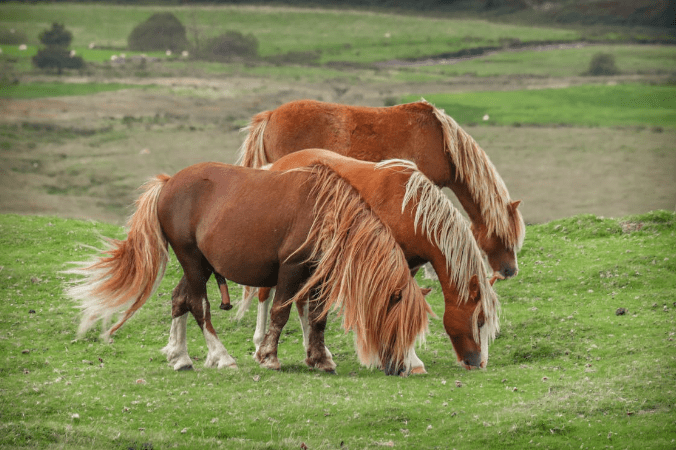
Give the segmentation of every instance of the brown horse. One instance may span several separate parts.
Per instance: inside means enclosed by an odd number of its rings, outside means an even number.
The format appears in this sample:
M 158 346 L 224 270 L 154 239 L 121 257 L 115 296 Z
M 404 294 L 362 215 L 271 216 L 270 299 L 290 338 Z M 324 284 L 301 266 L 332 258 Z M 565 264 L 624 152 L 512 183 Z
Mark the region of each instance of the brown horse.
M 376 163 L 357 160 L 327 150 L 307 149 L 286 155 L 270 166 L 270 170 L 288 170 L 305 166 L 328 167 L 356 189 L 364 200 L 388 227 L 403 250 L 410 267 L 414 272 L 426 262 L 430 262 L 438 275 L 445 301 L 443 323 L 460 363 L 466 368 L 485 367 L 488 357 L 488 342 L 494 338 L 499 326 L 499 301 L 487 278 L 482 256 L 466 221 L 443 193 L 409 161 L 393 160 Z M 412 373 L 424 373 L 424 366 L 412 349 L 410 353 Z M 259 303 L 259 316 L 265 315 L 268 305 Z M 253 341 L 265 331 L 257 328 Z M 266 301 L 267 292 L 263 291 L 258 300 Z M 301 322 L 306 322 L 307 315 L 301 311 Z M 265 321 L 258 320 L 258 326 L 264 325 Z M 247 308 L 248 304 L 243 302 L 241 308 Z
M 84 267 L 68 271 L 85 276 L 68 288 L 67 295 L 81 302 L 84 312 L 79 332 L 83 333 L 99 319 L 104 319 L 104 327 L 117 311 L 124 310 L 122 318 L 102 336 L 109 337 L 146 302 L 161 280 L 168 257 L 167 246 L 171 245 L 185 273 L 172 294 L 172 323 L 169 342 L 163 351 L 176 370 L 193 367 L 187 349 L 186 334 L 187 312 L 191 313 L 202 330 L 208 347 L 206 367 L 235 367 L 236 363 L 219 340 L 212 326 L 206 284 L 212 273 L 244 285 L 277 286 L 273 307 L 274 319 L 256 356 L 263 367 L 278 369 L 277 346 L 280 333 L 288 318 L 289 304 L 298 292 L 310 294 L 310 344 L 307 349 L 307 365 L 331 372 L 335 369 L 334 361 L 326 359 L 323 333 L 328 309 L 339 308 L 344 316 L 344 328 L 355 330 L 359 360 L 368 365 L 381 365 L 389 375 L 404 370 L 408 351 L 417 337 L 426 330 L 429 308 L 420 289 L 412 278 L 402 251 L 388 230 L 348 183 L 326 168 L 285 173 L 264 171 L 216 163 L 202 163 L 184 169 L 172 177 L 161 175 L 149 181 L 128 224 L 127 240 L 112 240 L 104 254 Z
M 525 228 L 521 214 L 517 209 L 520 201 L 511 201 L 506 186 L 484 151 L 451 117 L 424 100 L 413 103 L 384 108 L 357 107 L 306 100 L 286 103 L 272 111 L 266 111 L 255 115 L 247 129 L 249 133 L 240 150 L 239 164 L 248 167 L 260 167 L 295 151 L 311 148 L 323 148 L 358 159 L 375 162 L 399 158 L 415 162 L 419 169 L 436 185 L 451 188 L 472 221 L 472 231 L 480 247 L 487 255 L 491 267 L 506 279 L 518 273 L 517 254 L 524 240 Z

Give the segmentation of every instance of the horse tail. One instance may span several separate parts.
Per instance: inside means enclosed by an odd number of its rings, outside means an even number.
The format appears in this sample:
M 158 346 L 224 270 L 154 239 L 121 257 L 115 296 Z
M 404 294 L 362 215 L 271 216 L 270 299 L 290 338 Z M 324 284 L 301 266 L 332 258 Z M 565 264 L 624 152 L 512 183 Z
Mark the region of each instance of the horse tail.
M 269 163 L 265 151 L 263 139 L 266 127 L 272 114 L 272 111 L 265 111 L 255 115 L 249 125 L 241 130 L 249 133 L 240 148 L 237 164 L 241 166 L 256 168 L 263 166 Z
M 113 333 L 143 305 L 156 289 L 164 274 L 168 259 L 167 242 L 160 225 L 157 213 L 157 204 L 160 193 L 170 177 L 166 175 L 159 175 L 141 186 L 144 191 L 136 201 L 136 210 L 127 223 L 128 235 L 126 240 L 107 239 L 107 247 L 98 258 L 65 272 L 83 276 L 66 289 L 67 295 L 80 303 L 83 315 L 77 334 L 82 335 L 101 318 L 105 329 L 112 315 L 126 307 L 123 317 L 114 326 L 103 332 L 102 337 L 107 338 Z
M 403 369 L 408 352 L 418 336 L 426 331 L 431 310 L 420 289 L 412 278 L 403 252 L 388 229 L 363 201 L 355 189 L 326 166 L 316 166 L 314 170 L 315 218 L 307 242 L 315 242 L 311 258 L 315 263 L 314 273 L 291 301 L 303 298 L 312 291 L 316 296 L 311 300 L 323 303 L 323 315 L 336 308 L 343 316 L 343 326 L 346 331 L 353 330 L 356 335 L 356 346 L 360 361 L 367 366 L 380 366 L 389 374 L 399 373 Z
M 236 316 L 236 320 L 241 320 L 246 312 L 250 307 L 254 297 L 255 297 L 258 290 L 257 288 L 249 286 L 243 286 L 242 293 L 242 299 L 239 303 L 238 310 Z

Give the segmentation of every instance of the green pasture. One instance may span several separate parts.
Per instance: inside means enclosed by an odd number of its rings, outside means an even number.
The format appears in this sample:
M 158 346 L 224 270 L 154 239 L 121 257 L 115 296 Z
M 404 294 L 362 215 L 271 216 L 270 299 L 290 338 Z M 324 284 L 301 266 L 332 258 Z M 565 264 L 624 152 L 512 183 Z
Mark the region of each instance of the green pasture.
M 618 84 L 616 85 L 590 85 L 574 86 L 558 89 L 476 92 L 445 94 L 422 94 L 424 98 L 444 110 L 461 124 L 474 123 L 484 123 L 494 125 L 572 125 L 609 127 L 614 126 L 647 126 L 676 128 L 676 86 L 654 86 L 639 84 Z M 421 95 L 412 95 L 402 98 L 405 102 L 418 100 Z M 484 115 L 488 115 L 488 119 L 484 121 Z
M 158 292 L 116 335 L 111 345 L 98 341 L 96 329 L 76 341 L 77 309 L 61 292 L 68 278 L 59 273 L 68 261 L 88 259 L 101 236 L 124 238 L 123 229 L 102 223 L 33 216 L 1 215 L 0 220 L 0 437 L 0 448 L 187 448 L 298 449 L 303 442 L 309 449 L 371 448 L 548 448 L 565 449 L 622 448 L 635 449 L 672 448 L 675 442 L 676 312 L 676 214 L 659 210 L 650 214 L 614 219 L 585 215 L 528 227 L 517 278 L 496 284 L 503 306 L 501 334 L 491 347 L 488 369 L 469 372 L 458 367 L 439 319 L 432 319 L 426 343 L 417 351 L 430 373 L 409 378 L 387 377 L 380 372 L 359 367 L 351 338 L 342 331 L 339 318 L 332 314 L 325 337 L 338 365 L 337 376 L 313 372 L 304 367 L 301 337 L 295 316 L 291 318 L 280 343 L 281 372 L 262 370 L 251 358 L 255 312 L 249 311 L 241 322 L 233 321 L 233 313 L 214 309 L 214 325 L 229 351 L 238 360 L 239 370 L 203 369 L 206 347 L 197 326 L 189 321 L 188 346 L 197 367 L 192 371 L 174 373 L 158 350 L 166 344 L 170 322 L 170 295 L 182 272 L 173 257 Z M 435 288 L 427 299 L 438 316 L 444 309 L 438 282 L 420 279 L 421 284 Z M 213 306 L 219 302 L 215 281 L 209 287 Z M 236 298 L 240 292 L 236 285 L 230 288 Z
M 422 97 L 444 110 L 460 124 L 518 125 L 563 125 L 601 127 L 634 126 L 676 128 L 676 87 L 635 84 L 619 84 L 615 85 L 583 85 L 558 89 L 476 92 L 446 94 L 422 93 L 402 97 L 402 102 L 417 101 Z M 153 86 L 113 83 L 67 83 L 51 82 L 0 86 L 0 98 L 32 98 L 95 94 L 99 92 L 132 88 L 153 89 Z M 193 95 L 187 90 L 183 95 Z
M 676 57 L 676 48 L 669 46 L 619 44 L 615 45 L 589 44 L 574 48 L 546 47 L 546 51 L 509 49 L 510 44 L 571 43 L 586 37 L 579 30 L 545 27 L 520 26 L 475 19 L 438 18 L 357 11 L 342 11 L 280 7 L 215 6 L 153 6 L 64 3 L 30 3 L 0 2 L 0 27 L 6 30 L 16 29 L 26 36 L 28 49 L 20 52 L 18 45 L 2 46 L 0 61 L 6 73 L 10 69 L 19 73 L 34 72 L 30 59 L 38 49 L 38 34 L 56 22 L 63 23 L 73 34 L 72 50 L 110 77 L 160 75 L 169 76 L 187 71 L 208 76 L 226 76 L 230 74 L 273 77 L 306 82 L 338 81 L 348 83 L 379 82 L 442 82 L 450 77 L 473 75 L 483 77 L 506 76 L 566 77 L 580 75 L 587 71 L 592 56 L 599 52 L 614 54 L 621 75 L 672 74 Z M 140 67 L 136 63 L 119 64 L 111 63 L 111 57 L 124 53 L 130 58 L 141 53 L 126 51 L 127 39 L 133 28 L 153 14 L 162 11 L 172 11 L 186 27 L 188 38 L 192 45 L 230 30 L 254 35 L 258 41 L 261 60 L 244 63 L 210 63 L 152 52 L 147 56 L 159 59 L 159 64 Z M 446 64 L 437 64 L 412 68 L 396 66 L 375 68 L 371 65 L 395 59 L 411 60 L 469 52 L 478 48 L 505 48 L 497 53 Z M 617 30 L 605 37 L 594 34 L 595 39 L 617 42 Z M 90 74 L 96 69 L 89 67 L 83 74 Z
M 601 53 L 613 55 L 620 74 L 672 74 L 676 69 L 676 48 L 671 46 L 631 45 L 598 45 L 582 45 L 572 48 L 543 47 L 537 50 L 510 50 L 487 55 L 479 58 L 470 59 L 449 64 L 442 64 L 416 67 L 415 71 L 421 76 L 442 78 L 452 76 L 473 75 L 482 77 L 495 76 L 502 76 L 569 77 L 584 75 L 589 69 L 589 64 L 594 54 Z
M 92 42 L 98 47 L 125 48 L 132 29 L 156 12 L 171 11 L 185 25 L 190 43 L 232 30 L 254 35 L 260 43 L 259 54 L 264 57 L 292 52 L 321 51 L 320 62 L 345 61 L 365 63 L 396 58 L 410 58 L 457 51 L 467 48 L 497 46 L 516 41 L 568 41 L 580 39 L 580 32 L 565 29 L 495 24 L 480 20 L 440 19 L 358 11 L 339 11 L 277 7 L 209 6 L 187 6 L 183 7 L 82 4 L 77 3 L 31 4 L 13 2 L 0 4 L 0 26 L 21 30 L 31 40 L 25 44 L 38 44 L 38 34 L 55 22 L 63 23 L 73 34 L 72 48 L 77 50 L 87 48 Z
M 65 96 L 80 95 L 91 95 L 99 92 L 114 91 L 122 89 L 139 88 L 147 89 L 147 86 L 134 85 L 118 83 L 71 83 L 49 82 L 33 83 L 28 85 L 18 84 L 0 86 L 0 98 L 23 98 L 23 99 Z

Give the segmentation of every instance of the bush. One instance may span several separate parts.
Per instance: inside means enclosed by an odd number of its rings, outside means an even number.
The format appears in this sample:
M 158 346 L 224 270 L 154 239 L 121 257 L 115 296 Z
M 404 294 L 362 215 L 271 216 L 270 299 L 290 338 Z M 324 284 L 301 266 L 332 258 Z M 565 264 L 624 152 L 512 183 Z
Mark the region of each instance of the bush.
M 159 51 L 170 50 L 174 52 L 185 50 L 189 47 L 186 35 L 186 29 L 176 17 L 171 13 L 156 13 L 145 22 L 134 28 L 128 38 L 128 49 L 135 51 Z
M 610 54 L 602 53 L 596 53 L 592 58 L 587 74 L 595 76 L 610 75 L 615 75 L 620 73 L 615 63 L 615 59 L 614 55 Z
M 84 61 L 82 57 L 71 55 L 70 51 L 66 49 L 50 47 L 39 50 L 32 60 L 34 65 L 39 68 L 45 69 L 54 68 L 61 74 L 63 69 L 80 69 L 84 67 Z
M 84 61 L 80 56 L 75 56 L 74 52 L 69 51 L 68 48 L 72 40 L 72 33 L 64 28 L 64 24 L 53 23 L 52 28 L 44 31 L 40 33 L 39 38 L 41 42 L 45 47 L 39 49 L 36 55 L 31 60 L 36 67 L 43 69 L 55 68 L 60 75 L 63 69 L 79 69 L 84 67 Z
M 240 32 L 236 31 L 228 31 L 225 33 L 213 38 L 209 39 L 205 46 L 205 51 L 203 56 L 209 59 L 229 59 L 234 57 L 241 58 L 254 58 L 258 56 L 258 40 L 252 34 L 244 35 Z

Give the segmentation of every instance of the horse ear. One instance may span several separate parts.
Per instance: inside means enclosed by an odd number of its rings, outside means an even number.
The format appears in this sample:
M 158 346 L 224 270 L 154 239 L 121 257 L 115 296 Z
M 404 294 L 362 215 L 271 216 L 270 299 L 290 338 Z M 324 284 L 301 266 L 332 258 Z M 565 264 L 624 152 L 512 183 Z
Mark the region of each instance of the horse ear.
M 423 296 L 427 296 L 432 290 L 432 288 L 421 288 L 421 289 Z
M 521 203 L 521 200 L 516 200 L 510 204 L 510 208 L 512 212 L 516 211 L 516 210 Z
M 479 292 L 480 286 L 478 277 L 475 273 L 470 280 L 469 285 L 469 291 L 470 299 L 472 300 L 476 299 L 479 294 Z

